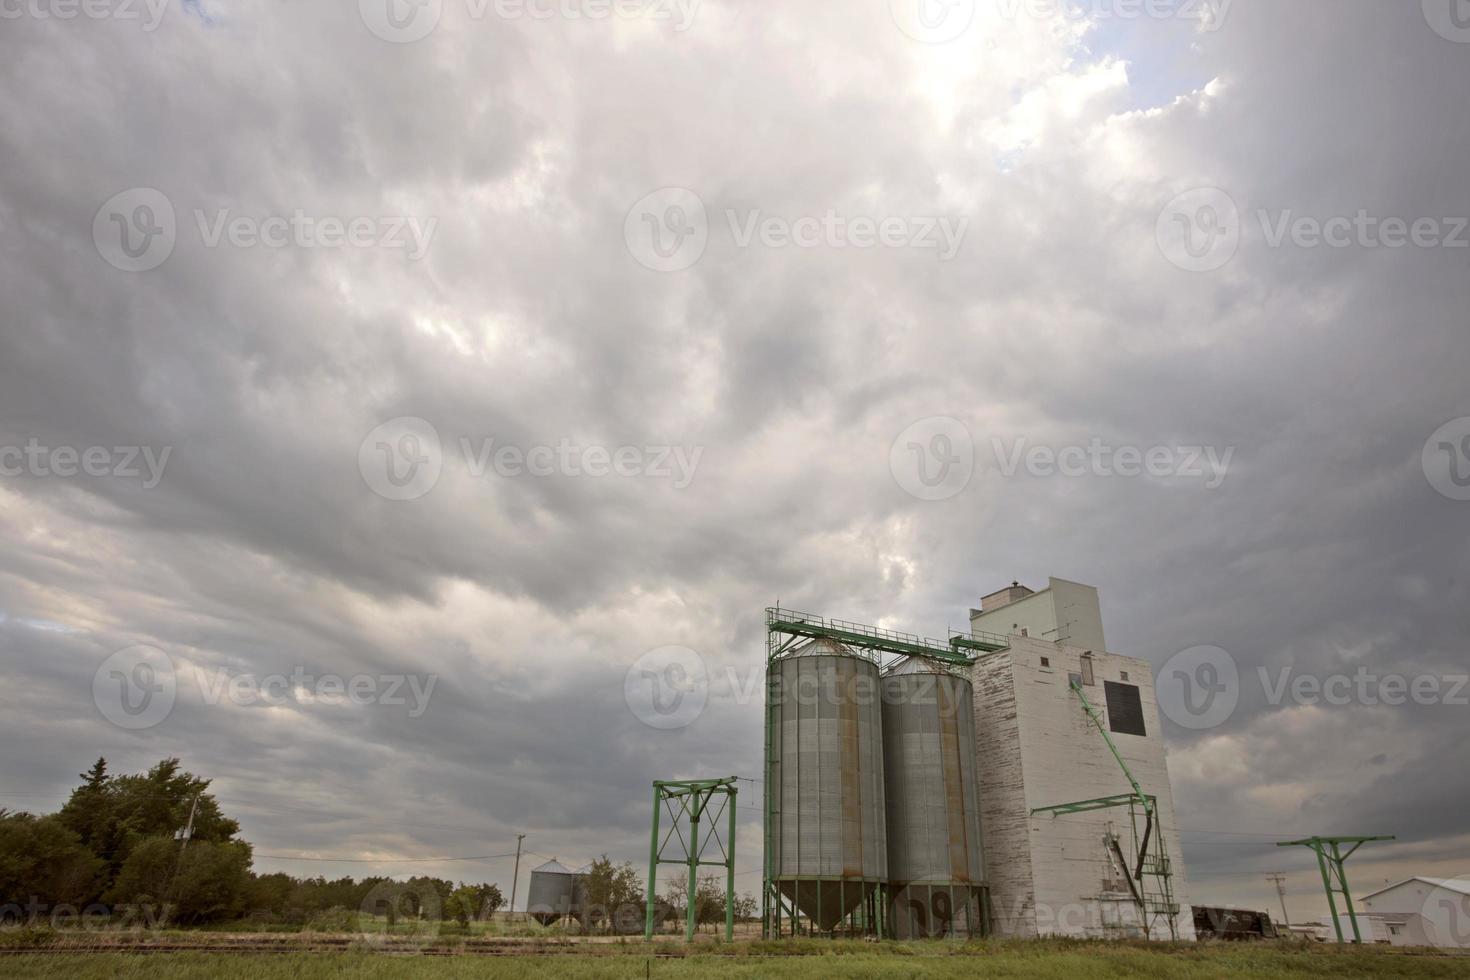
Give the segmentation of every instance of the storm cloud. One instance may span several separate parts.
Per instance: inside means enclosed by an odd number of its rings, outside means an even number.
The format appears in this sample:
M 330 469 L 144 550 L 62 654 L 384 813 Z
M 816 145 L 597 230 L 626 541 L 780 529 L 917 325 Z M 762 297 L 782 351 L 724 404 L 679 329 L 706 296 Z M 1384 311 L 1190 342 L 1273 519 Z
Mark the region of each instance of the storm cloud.
M 1267 907 L 1266 871 L 1292 871 L 1293 915 L 1322 907 L 1309 858 L 1272 847 L 1278 835 L 1396 833 L 1353 861 L 1358 889 L 1409 873 L 1469 873 L 1464 703 L 1272 703 L 1260 674 L 1454 676 L 1470 669 L 1470 502 L 1456 497 L 1455 427 L 1441 474 L 1435 432 L 1470 413 L 1470 252 L 1461 236 L 1470 210 L 1470 38 L 1440 5 L 1351 0 L 1154 5 L 971 2 L 937 35 L 900 2 L 746 2 L 554 4 L 382 3 L 189 0 L 66 18 L 61 3 L 7 4 L 0 32 L 0 448 L 0 726 L 4 807 L 52 810 L 98 754 L 129 770 L 175 754 L 213 786 L 267 871 L 431 873 L 508 882 L 510 863 L 372 864 L 406 857 L 503 854 L 524 831 L 529 850 L 576 864 L 602 853 L 637 862 L 644 852 L 650 779 L 761 772 L 762 607 L 774 604 L 939 636 L 987 591 L 1052 575 L 1098 585 L 1111 648 L 1163 665 L 1180 650 L 1219 646 L 1239 668 L 1235 710 L 1216 727 L 1167 729 L 1192 898 Z M 145 728 L 114 725 L 97 703 L 108 657 L 141 644 L 166 654 L 175 690 L 167 716 Z M 289 686 L 284 698 L 207 696 L 218 671 L 253 684 L 271 675 L 436 679 L 424 708 Z M 700 711 L 677 728 L 652 725 L 628 690 L 671 655 L 702 669 Z M 759 889 L 760 784 L 741 783 L 741 890 Z M 1229 463 L 1196 475 L 1181 449 Z

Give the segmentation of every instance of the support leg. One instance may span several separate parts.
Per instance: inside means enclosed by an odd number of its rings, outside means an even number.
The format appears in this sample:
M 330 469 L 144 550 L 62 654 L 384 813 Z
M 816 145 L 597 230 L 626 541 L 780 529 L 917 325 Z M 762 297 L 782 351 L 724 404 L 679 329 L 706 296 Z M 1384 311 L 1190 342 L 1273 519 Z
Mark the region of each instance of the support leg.
M 654 926 L 658 856 L 659 813 L 661 805 L 661 790 L 655 782 L 653 797 L 653 810 L 651 836 L 648 880 L 646 897 L 645 940 L 651 940 Z

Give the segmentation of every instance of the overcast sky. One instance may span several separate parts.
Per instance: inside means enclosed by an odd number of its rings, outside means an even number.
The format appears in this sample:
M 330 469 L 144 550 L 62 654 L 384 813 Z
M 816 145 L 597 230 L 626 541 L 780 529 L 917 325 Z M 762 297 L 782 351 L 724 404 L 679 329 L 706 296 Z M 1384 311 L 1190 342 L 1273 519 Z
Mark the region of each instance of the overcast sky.
M 1177 707 L 1166 734 L 1193 899 L 1277 907 L 1265 871 L 1287 870 L 1294 919 L 1323 908 L 1313 858 L 1269 846 L 1281 834 L 1393 833 L 1351 864 L 1358 890 L 1412 873 L 1470 874 L 1467 647 L 1470 624 L 1470 186 L 1470 36 L 1445 0 L 1277 0 L 1085 5 L 1079 17 L 1027 0 L 982 0 L 922 11 L 903 0 L 823 3 L 407 0 L 162 0 L 78 11 L 57 0 L 0 0 L 0 706 L 0 806 L 53 810 L 99 753 L 127 772 L 174 754 L 206 778 L 257 851 L 256 868 L 305 874 L 428 873 L 509 884 L 509 860 L 381 863 L 393 859 L 504 854 L 527 834 L 522 873 L 544 856 L 646 860 L 650 779 L 760 772 L 763 607 L 774 604 L 941 637 L 1000 584 L 1063 577 L 1099 586 L 1110 647 L 1164 666 L 1177 652 L 1217 646 L 1238 676 L 1211 728 Z M 759 784 L 741 783 L 741 889 L 759 890 Z M 1340 704 L 1272 692 L 1282 678 L 1350 676 L 1371 675 Z M 1176 660 L 1204 689 L 1221 684 L 1218 652 Z M 1376 696 L 1393 674 L 1429 680 L 1402 706 Z M 648 671 L 691 683 L 651 703 Z

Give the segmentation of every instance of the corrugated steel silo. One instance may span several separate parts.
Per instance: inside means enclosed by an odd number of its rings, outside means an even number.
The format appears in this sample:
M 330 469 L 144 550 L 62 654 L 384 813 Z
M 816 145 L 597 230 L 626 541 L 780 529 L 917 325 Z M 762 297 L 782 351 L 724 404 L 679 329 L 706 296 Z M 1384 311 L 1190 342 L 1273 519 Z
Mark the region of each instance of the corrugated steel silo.
M 897 938 L 979 934 L 983 932 L 980 890 L 983 880 L 972 683 L 934 662 L 911 658 L 892 667 L 883 678 L 884 763 L 890 881 L 890 927 Z
M 881 688 L 877 663 L 831 639 L 814 639 L 769 663 L 767 717 L 770 744 L 766 785 L 770 794 L 770 877 L 780 890 L 821 931 L 831 931 L 852 912 L 867 926 L 877 921 L 877 898 L 889 876 L 885 831 Z
M 573 916 L 579 911 L 578 875 L 554 859 L 531 870 L 528 898 L 527 912 L 542 925 L 549 925 L 557 921 L 562 915 Z

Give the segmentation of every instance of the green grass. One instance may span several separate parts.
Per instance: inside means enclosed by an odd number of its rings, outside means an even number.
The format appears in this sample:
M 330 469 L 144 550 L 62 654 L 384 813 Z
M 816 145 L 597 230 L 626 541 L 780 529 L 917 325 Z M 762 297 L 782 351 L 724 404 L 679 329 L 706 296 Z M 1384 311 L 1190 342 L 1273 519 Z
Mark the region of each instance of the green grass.
M 244 956 L 190 953 L 139 954 L 113 953 L 9 956 L 0 961 L 0 973 L 7 977 L 67 980 L 182 980 L 202 976 L 244 980 L 322 980 L 348 977 L 375 980 L 448 980 L 452 978 L 664 978 L 683 980 L 710 978 L 935 978 L 985 977 L 1086 979 L 1134 977 L 1187 980 L 1246 976 L 1258 980 L 1275 978 L 1470 977 L 1470 957 L 1432 955 L 1381 948 L 1356 949 L 1244 944 L 1176 946 L 1058 941 L 957 944 L 796 942 L 700 946 L 680 958 L 651 958 L 641 943 L 588 947 L 599 951 L 535 956 L 481 957 L 388 956 L 365 952 Z M 682 946 L 659 944 L 661 952 L 684 953 Z

